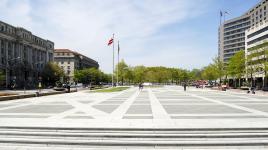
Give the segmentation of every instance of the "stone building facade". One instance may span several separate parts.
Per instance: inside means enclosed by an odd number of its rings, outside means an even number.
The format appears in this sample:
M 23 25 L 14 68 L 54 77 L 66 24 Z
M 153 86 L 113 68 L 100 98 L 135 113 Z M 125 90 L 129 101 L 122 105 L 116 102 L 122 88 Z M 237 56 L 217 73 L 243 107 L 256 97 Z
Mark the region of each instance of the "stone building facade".
M 1 84 L 1 88 L 7 88 L 14 85 L 19 88 L 22 87 L 26 87 L 28 88 L 37 86 L 38 81 L 40 74 L 46 63 L 53 61 L 53 57 L 54 43 L 48 40 L 43 39 L 33 34 L 29 31 L 23 28 L 19 27 L 15 27 L 4 22 L 0 21 L 0 69 L 5 79 L 2 79 Z
M 67 49 L 55 49 L 54 54 L 54 61 L 63 69 L 65 73 L 68 77 L 70 81 L 73 81 L 74 75 L 74 71 L 86 68 L 90 68 L 94 67 L 95 68 L 99 68 L 99 66 L 98 62 L 92 59 L 77 52 Z

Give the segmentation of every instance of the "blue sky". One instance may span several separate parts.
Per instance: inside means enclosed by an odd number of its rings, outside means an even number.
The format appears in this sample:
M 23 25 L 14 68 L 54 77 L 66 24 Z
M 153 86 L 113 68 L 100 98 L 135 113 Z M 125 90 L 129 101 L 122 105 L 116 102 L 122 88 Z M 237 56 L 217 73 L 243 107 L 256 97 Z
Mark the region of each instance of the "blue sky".
M 217 55 L 217 30 L 219 23 L 219 10 L 226 10 L 231 14 L 225 17 L 228 19 L 241 15 L 261 0 L 168 0 L 109 0 L 104 1 L 96 0 L 0 0 L 0 20 L 16 26 L 21 26 L 31 31 L 38 36 L 51 40 L 55 42 L 55 48 L 67 48 L 75 50 L 96 60 L 100 63 L 100 68 L 106 72 L 111 72 L 112 68 L 112 51 L 111 47 L 107 47 L 107 42 L 113 33 L 115 33 L 115 41 L 120 40 L 121 54 L 121 59 L 124 59 L 126 63 L 132 66 L 139 65 L 177 67 L 189 69 L 196 68 L 200 68 L 210 63 L 212 58 Z

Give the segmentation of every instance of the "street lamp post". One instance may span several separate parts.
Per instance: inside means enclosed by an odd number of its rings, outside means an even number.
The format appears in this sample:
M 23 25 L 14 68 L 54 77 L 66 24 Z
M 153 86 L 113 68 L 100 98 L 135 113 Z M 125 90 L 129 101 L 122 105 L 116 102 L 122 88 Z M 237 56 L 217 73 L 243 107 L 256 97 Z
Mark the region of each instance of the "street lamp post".
M 10 61 L 14 60 L 19 59 L 21 58 L 19 57 L 11 59 L 8 60 L 7 58 L 6 67 L 6 89 L 8 89 L 8 82 L 7 84 L 8 78 L 8 72 L 7 72 L 9 65 L 9 61 Z
M 41 80 L 43 79 L 40 77 L 39 73 L 38 73 L 38 93 L 41 93 Z M 38 62 L 34 63 L 36 65 L 36 64 L 41 64 L 44 63 L 44 61 L 38 61 Z M 38 72 L 40 72 L 38 71 Z

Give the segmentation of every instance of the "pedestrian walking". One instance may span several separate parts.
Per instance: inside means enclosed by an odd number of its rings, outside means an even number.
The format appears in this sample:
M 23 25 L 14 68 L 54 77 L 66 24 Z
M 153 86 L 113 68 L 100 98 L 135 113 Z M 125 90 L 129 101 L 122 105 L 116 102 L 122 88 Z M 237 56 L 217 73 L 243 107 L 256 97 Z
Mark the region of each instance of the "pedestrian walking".
M 183 86 L 184 86 L 184 91 L 186 91 L 186 88 L 187 86 L 185 82 Z
M 139 90 L 142 90 L 143 88 L 143 86 L 141 82 L 139 85 Z

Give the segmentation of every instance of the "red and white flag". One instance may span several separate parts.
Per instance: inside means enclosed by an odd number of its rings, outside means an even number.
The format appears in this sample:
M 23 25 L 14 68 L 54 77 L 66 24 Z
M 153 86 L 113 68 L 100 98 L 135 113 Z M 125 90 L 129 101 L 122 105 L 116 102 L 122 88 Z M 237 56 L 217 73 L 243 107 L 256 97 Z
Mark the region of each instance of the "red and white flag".
M 109 47 L 112 43 L 113 45 L 113 38 L 112 38 L 108 41 L 108 45 Z

